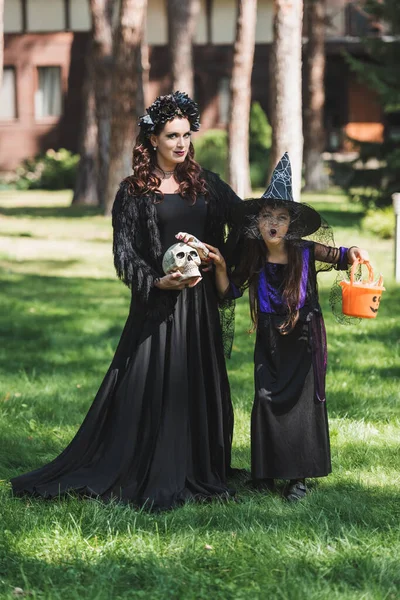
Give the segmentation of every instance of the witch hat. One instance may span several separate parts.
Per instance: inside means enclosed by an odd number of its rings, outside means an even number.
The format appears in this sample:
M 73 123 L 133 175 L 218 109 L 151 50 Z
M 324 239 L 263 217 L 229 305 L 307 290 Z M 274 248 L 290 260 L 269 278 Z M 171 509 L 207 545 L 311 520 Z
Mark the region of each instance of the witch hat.
M 244 227 L 253 232 L 255 226 L 258 230 L 257 221 L 258 215 L 261 209 L 267 206 L 272 208 L 285 207 L 289 212 L 291 221 L 287 237 L 300 238 L 311 234 L 318 230 L 321 225 L 321 216 L 315 209 L 303 203 L 294 201 L 292 190 L 292 173 L 289 155 L 286 151 L 273 171 L 270 183 L 261 198 L 257 198 L 249 199 L 235 205 L 236 211 L 234 220 L 238 223 L 242 223 Z

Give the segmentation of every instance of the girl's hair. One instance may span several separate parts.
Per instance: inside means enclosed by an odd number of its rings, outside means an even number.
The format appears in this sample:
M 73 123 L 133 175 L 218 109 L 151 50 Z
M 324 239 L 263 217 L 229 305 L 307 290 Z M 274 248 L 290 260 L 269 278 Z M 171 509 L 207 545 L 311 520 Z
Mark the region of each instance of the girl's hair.
M 156 157 L 156 153 L 148 137 L 141 132 L 137 137 L 133 151 L 132 164 L 133 174 L 126 179 L 130 187 L 133 194 L 138 195 L 151 193 L 156 196 L 155 202 L 163 201 L 164 195 L 159 189 L 162 180 L 154 172 L 155 167 L 158 167 Z M 207 195 L 207 189 L 205 181 L 201 175 L 201 167 L 194 159 L 194 148 L 192 143 L 190 143 L 189 150 L 184 162 L 177 165 L 175 170 L 176 178 L 179 183 L 179 193 L 184 197 L 190 200 L 191 205 L 195 203 L 198 195 Z M 155 129 L 154 134 L 157 135 L 164 129 L 165 123 Z
M 259 239 L 254 240 L 246 239 L 243 244 L 240 260 L 232 275 L 232 281 L 239 287 L 249 288 L 249 295 L 250 313 L 253 325 L 251 332 L 256 329 L 258 321 L 259 310 L 258 299 L 258 288 L 259 274 L 265 266 L 268 255 L 268 251 L 263 240 Z M 302 247 L 287 240 L 286 241 L 286 248 L 288 256 L 288 266 L 283 284 L 283 290 L 282 295 L 287 311 L 285 320 L 279 327 L 281 333 L 284 334 L 290 333 L 297 321 L 298 315 L 298 310 L 297 306 L 299 301 L 301 277 L 302 275 Z

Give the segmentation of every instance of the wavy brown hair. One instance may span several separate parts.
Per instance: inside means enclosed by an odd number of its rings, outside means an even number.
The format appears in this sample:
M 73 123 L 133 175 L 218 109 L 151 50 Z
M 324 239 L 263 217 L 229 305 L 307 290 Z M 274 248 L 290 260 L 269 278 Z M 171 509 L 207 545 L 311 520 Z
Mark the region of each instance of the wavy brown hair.
M 136 195 L 153 194 L 155 198 L 154 202 L 163 202 L 164 196 L 159 188 L 162 180 L 153 172 L 156 167 L 160 168 L 157 163 L 156 154 L 148 137 L 139 132 L 133 151 L 132 164 L 133 174 L 126 179 L 131 189 L 132 193 Z M 207 190 L 206 183 L 201 174 L 202 170 L 200 166 L 194 159 L 194 148 L 191 142 L 184 162 L 177 165 L 175 171 L 175 176 L 179 184 L 178 192 L 185 198 L 188 199 L 191 204 L 195 204 L 198 195 L 207 195 Z M 165 125 L 163 125 L 153 132 L 156 136 L 162 131 Z
M 263 240 L 259 239 L 253 240 L 248 239 L 244 241 L 240 260 L 232 275 L 232 280 L 235 285 L 249 289 L 249 295 L 250 313 L 253 325 L 251 332 L 257 328 L 259 312 L 258 297 L 258 290 L 259 274 L 265 266 L 268 256 L 268 250 Z M 279 329 L 282 334 L 289 334 L 297 322 L 299 312 L 297 306 L 299 301 L 303 259 L 302 247 L 287 240 L 285 241 L 288 257 L 288 267 L 286 271 L 282 296 L 286 306 L 287 313 L 284 322 L 280 325 Z

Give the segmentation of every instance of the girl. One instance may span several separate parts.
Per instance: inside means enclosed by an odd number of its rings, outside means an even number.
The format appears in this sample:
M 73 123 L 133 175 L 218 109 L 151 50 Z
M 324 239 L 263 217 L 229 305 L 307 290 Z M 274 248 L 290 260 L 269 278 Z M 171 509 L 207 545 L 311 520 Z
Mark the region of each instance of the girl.
M 368 253 L 356 247 L 340 249 L 301 239 L 320 230 L 327 231 L 322 225 L 320 215 L 310 207 L 293 201 L 289 155 L 285 154 L 274 171 L 270 185 L 261 199 L 244 201 L 235 213 L 239 226 L 231 235 L 233 242 L 232 262 L 237 265 L 229 279 L 224 259 L 219 251 L 208 245 L 210 257 L 214 262 L 219 293 L 224 296 L 238 297 L 248 287 L 252 321 L 257 331 L 254 358 L 255 396 L 251 419 L 251 456 L 252 484 L 259 489 L 273 490 L 275 478 L 289 480 L 284 493 L 287 500 L 294 501 L 303 498 L 307 492 L 305 478 L 327 476 L 331 471 L 330 449 L 325 394 L 326 350 L 325 329 L 317 292 L 316 260 L 326 264 L 325 269 L 333 266 L 344 271 L 357 258 L 363 261 L 368 260 Z

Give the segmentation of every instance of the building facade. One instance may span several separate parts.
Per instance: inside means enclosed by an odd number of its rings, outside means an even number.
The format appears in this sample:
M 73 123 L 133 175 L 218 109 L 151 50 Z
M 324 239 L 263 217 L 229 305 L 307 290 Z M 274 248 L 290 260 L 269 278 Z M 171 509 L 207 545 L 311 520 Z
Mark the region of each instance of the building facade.
M 0 93 L 0 171 L 12 170 L 24 159 L 51 148 L 65 147 L 73 151 L 78 151 L 82 106 L 82 90 L 85 74 L 85 61 L 91 25 L 88 0 L 5 0 L 5 39 L 3 84 Z M 328 8 L 325 124 L 327 132 L 327 150 L 343 149 L 346 135 L 359 140 L 381 141 L 383 134 L 383 117 L 376 95 L 350 74 L 342 50 L 362 56 L 360 37 L 366 33 L 376 34 L 363 14 L 348 0 L 327 0 Z M 202 111 L 202 130 L 226 126 L 228 117 L 230 79 L 236 15 L 236 0 L 201 0 L 201 10 L 198 18 L 194 52 L 195 95 Z M 170 90 L 167 32 L 166 0 L 148 0 L 147 33 L 150 62 L 149 101 L 159 94 Z M 272 38 L 273 0 L 258 0 L 255 59 L 252 80 L 252 101 L 259 101 L 268 115 L 268 63 Z

